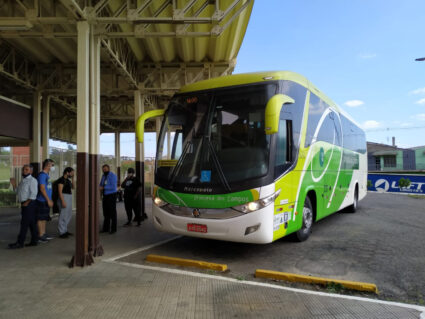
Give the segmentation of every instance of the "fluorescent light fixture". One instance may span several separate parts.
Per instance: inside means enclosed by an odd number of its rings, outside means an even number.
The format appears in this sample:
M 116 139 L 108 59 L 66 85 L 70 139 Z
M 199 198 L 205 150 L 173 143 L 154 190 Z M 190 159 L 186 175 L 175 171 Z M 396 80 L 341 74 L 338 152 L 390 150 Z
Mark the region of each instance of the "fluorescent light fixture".
M 2 18 L 0 21 L 0 31 L 25 31 L 30 29 L 33 28 L 33 24 L 29 21 L 25 19 L 7 18 Z

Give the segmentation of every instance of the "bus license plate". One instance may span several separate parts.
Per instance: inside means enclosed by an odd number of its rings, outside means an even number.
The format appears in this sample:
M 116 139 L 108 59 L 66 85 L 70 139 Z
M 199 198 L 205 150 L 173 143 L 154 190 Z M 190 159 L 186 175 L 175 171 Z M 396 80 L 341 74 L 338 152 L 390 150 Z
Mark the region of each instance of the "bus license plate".
M 207 225 L 197 224 L 187 224 L 187 230 L 192 232 L 207 233 Z

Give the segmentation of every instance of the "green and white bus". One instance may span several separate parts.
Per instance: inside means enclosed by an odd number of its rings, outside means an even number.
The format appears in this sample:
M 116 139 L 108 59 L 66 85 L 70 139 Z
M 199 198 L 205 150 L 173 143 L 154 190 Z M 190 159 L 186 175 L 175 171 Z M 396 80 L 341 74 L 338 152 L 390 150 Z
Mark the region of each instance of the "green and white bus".
M 255 243 L 268 243 L 290 234 L 300 241 L 306 240 L 311 233 L 313 223 L 344 208 L 355 211 L 359 200 L 365 197 L 367 190 L 367 159 L 365 134 L 347 114 L 302 76 L 292 72 L 282 71 L 231 75 L 203 81 L 183 87 L 172 99 L 166 111 L 157 110 L 140 118 L 137 128 L 138 138 L 142 141 L 144 120 L 153 116 L 164 115 L 157 147 L 153 201 L 153 222 L 158 230 L 189 236 L 229 241 Z

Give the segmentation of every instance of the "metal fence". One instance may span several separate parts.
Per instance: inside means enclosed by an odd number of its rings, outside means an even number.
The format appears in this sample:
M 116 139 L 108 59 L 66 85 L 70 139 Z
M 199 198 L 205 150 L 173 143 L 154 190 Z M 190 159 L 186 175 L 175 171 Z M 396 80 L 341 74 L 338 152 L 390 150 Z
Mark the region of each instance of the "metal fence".
M 24 164 L 28 164 L 30 161 L 29 155 L 17 155 L 9 154 L 7 155 L 0 155 L 0 207 L 18 206 L 15 192 L 14 192 L 10 183 L 10 178 L 15 178 L 18 184 L 21 180 L 21 169 Z M 66 167 L 71 167 L 76 169 L 76 156 L 77 152 L 75 150 L 59 149 L 61 148 L 49 147 L 49 157 L 55 161 L 55 171 L 50 173 L 50 178 L 54 181 L 59 178 Z M 153 190 L 154 166 L 154 158 L 145 158 L 145 196 L 150 196 Z M 125 178 L 127 169 L 131 167 L 135 168 L 135 158 L 129 157 L 121 157 L 121 181 Z M 115 156 L 100 155 L 99 160 L 99 170 L 103 164 L 108 164 L 113 172 L 117 171 L 116 167 Z M 75 195 L 74 197 L 74 208 L 75 206 Z

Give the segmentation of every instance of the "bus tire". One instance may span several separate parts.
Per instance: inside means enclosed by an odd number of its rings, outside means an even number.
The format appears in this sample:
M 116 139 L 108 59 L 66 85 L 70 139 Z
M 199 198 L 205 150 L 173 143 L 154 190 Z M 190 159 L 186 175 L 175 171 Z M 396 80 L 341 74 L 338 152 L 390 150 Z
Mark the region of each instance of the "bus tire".
M 358 207 L 358 185 L 356 185 L 355 188 L 354 195 L 353 204 L 348 207 L 348 212 L 351 213 L 355 213 L 357 211 Z
M 310 198 L 307 196 L 304 203 L 302 218 L 303 218 L 302 224 L 302 228 L 295 233 L 295 238 L 298 242 L 302 242 L 308 239 L 308 238 L 312 232 L 312 227 L 314 219 L 313 207 L 312 206 Z

